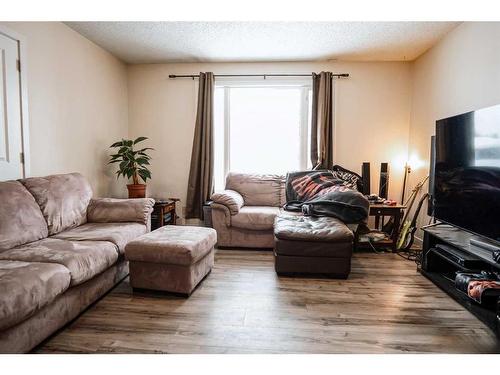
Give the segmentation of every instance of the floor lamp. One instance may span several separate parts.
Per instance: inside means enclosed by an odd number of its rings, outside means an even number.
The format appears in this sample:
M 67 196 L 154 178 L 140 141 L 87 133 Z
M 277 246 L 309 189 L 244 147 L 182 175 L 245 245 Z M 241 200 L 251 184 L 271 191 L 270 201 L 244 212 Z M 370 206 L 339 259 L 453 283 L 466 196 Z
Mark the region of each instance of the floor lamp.
M 405 195 L 406 185 L 408 177 L 408 176 L 411 172 L 411 168 L 407 161 L 404 167 L 405 168 L 404 175 L 403 185 L 401 199 L 401 204 L 404 204 Z

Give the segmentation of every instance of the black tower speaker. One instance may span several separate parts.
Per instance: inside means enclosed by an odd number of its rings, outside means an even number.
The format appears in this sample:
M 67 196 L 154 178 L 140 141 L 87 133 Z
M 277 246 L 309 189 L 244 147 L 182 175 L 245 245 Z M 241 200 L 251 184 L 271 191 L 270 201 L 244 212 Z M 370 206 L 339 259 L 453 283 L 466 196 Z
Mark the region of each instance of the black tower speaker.
M 382 198 L 387 199 L 388 194 L 389 176 L 388 163 L 381 163 L 380 177 L 379 190 L 379 196 Z
M 367 195 L 371 194 L 370 179 L 370 163 L 368 162 L 363 162 L 362 167 L 362 173 L 363 189 L 362 194 Z
M 431 142 L 430 159 L 429 182 L 429 189 L 428 193 L 429 193 L 428 207 L 427 214 L 432 217 L 434 211 L 433 207 L 434 199 L 435 176 L 435 172 L 436 150 L 436 141 L 435 136 L 431 136 Z

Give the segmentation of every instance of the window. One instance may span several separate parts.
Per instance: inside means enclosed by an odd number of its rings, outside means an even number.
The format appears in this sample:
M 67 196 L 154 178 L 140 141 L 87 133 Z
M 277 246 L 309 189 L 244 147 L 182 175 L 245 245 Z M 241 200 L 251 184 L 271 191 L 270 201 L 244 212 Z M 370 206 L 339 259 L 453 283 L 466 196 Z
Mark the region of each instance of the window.
M 217 84 L 214 99 L 215 112 L 214 145 L 215 149 L 214 166 L 215 190 L 224 189 L 224 177 L 230 171 L 249 173 L 265 173 L 284 174 L 288 171 L 306 169 L 309 165 L 309 142 L 310 102 L 311 90 L 310 83 L 300 82 L 291 84 L 273 83 L 264 84 L 260 83 L 237 84 L 221 82 Z

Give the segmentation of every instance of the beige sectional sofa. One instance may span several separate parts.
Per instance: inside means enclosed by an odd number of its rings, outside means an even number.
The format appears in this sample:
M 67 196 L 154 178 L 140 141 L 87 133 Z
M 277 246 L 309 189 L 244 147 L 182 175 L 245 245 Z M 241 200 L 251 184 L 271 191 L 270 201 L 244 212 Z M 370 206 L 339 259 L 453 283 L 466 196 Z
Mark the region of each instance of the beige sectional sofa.
M 285 184 L 286 180 L 285 176 L 277 175 L 248 174 L 231 172 L 227 175 L 225 190 L 213 194 L 211 198 L 211 225 L 217 232 L 217 247 L 275 249 L 275 236 L 274 231 L 275 219 L 279 216 L 287 217 L 302 216 L 299 212 L 284 211 L 283 207 L 286 202 Z M 347 231 L 352 235 L 358 225 L 352 224 L 346 225 L 337 219 L 331 218 L 342 231 Z
M 282 207 L 286 204 L 285 177 L 276 175 L 265 175 L 229 173 L 226 179 L 225 190 L 212 194 L 211 221 L 213 228 L 217 230 L 218 247 L 274 249 L 276 272 L 281 275 L 310 274 L 319 274 L 336 278 L 347 278 L 350 272 L 353 249 L 354 233 L 357 228 L 357 224 L 347 224 L 334 217 L 322 217 L 306 216 L 299 212 L 285 211 Z
M 54 332 L 76 317 L 128 274 L 128 265 L 123 256 L 125 245 L 132 240 L 149 231 L 149 220 L 154 201 L 150 199 L 93 199 L 90 185 L 81 174 L 69 174 L 0 182 L 0 353 L 28 352 Z
M 282 211 L 282 207 L 286 201 L 285 192 L 285 177 L 278 175 L 263 175 L 236 173 L 229 173 L 226 178 L 225 190 L 212 195 L 212 202 L 211 207 L 213 228 L 217 230 L 218 247 L 268 248 L 274 248 L 273 224 L 277 215 Z

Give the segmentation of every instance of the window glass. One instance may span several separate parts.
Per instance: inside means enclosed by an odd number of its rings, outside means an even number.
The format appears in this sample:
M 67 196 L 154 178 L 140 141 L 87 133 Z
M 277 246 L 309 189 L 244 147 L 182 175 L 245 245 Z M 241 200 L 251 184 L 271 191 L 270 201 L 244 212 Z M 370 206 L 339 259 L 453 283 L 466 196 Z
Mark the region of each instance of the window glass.
M 298 86 L 279 86 L 257 87 L 253 86 L 235 87 L 217 87 L 215 92 L 214 105 L 214 143 L 215 147 L 214 158 L 214 167 L 215 189 L 220 190 L 224 189 L 226 173 L 230 171 L 248 173 L 269 173 L 285 175 L 289 171 L 305 169 L 308 165 L 308 155 L 310 135 L 308 131 L 310 119 L 310 87 Z

